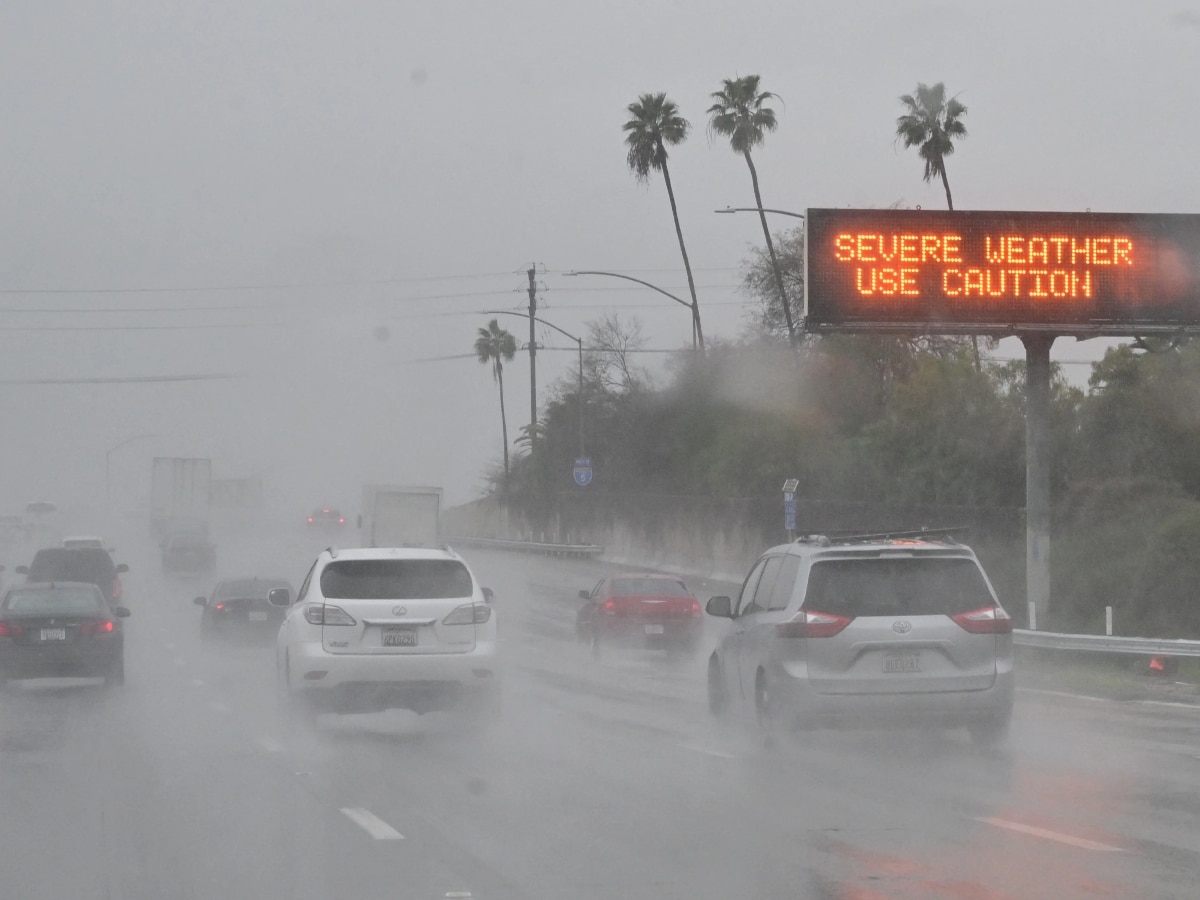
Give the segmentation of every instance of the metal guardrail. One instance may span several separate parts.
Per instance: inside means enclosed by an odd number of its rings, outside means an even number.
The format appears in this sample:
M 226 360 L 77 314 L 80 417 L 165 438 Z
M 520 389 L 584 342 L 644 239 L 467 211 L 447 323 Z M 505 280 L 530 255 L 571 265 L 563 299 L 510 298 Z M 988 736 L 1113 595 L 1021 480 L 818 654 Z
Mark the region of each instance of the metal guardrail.
M 1200 640 L 1177 640 L 1097 635 L 1078 635 L 1014 629 L 1014 643 L 1019 646 L 1056 650 L 1071 650 L 1158 656 L 1189 657 L 1200 657 Z
M 446 540 L 451 545 L 461 545 L 565 557 L 593 557 L 602 554 L 606 548 L 600 545 L 582 544 L 567 544 L 544 542 L 518 541 L 472 537 L 451 537 Z

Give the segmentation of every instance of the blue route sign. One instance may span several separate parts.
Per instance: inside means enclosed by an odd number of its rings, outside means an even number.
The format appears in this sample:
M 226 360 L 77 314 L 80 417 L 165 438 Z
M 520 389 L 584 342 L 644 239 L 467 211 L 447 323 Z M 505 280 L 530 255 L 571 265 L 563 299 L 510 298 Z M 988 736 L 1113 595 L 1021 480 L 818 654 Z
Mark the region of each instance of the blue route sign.
M 585 487 L 591 483 L 593 476 L 593 471 L 592 462 L 590 457 L 583 457 L 574 459 L 573 474 L 574 482 L 581 487 Z

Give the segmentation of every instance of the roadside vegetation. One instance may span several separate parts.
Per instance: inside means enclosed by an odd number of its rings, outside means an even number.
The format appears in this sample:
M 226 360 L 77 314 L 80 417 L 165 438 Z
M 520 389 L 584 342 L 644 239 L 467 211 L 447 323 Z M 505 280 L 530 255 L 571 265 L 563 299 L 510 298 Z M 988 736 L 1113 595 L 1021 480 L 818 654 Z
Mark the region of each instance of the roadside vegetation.
M 639 323 L 611 313 L 589 324 L 581 382 L 573 375 L 554 388 L 540 413 L 535 454 L 527 435 L 514 442 L 520 452 L 492 475 L 492 489 L 529 520 L 550 522 L 567 498 L 631 516 L 653 508 L 708 508 L 761 529 L 765 541 L 783 540 L 780 486 L 797 478 L 798 530 L 826 532 L 971 525 L 965 540 L 975 547 L 1017 623 L 1025 618 L 1025 362 L 990 359 L 996 343 L 969 336 L 806 335 L 798 319 L 804 293 L 804 228 L 769 232 L 752 151 L 777 127 L 772 93 L 761 90 L 757 75 L 725 80 L 708 110 L 710 135 L 725 138 L 749 168 L 765 242 L 742 261 L 741 290 L 748 305 L 744 331 L 736 340 L 709 340 L 674 354 L 665 375 L 653 380 L 637 363 L 643 343 Z M 1192 340 L 1146 340 L 1111 349 L 1094 367 L 1086 389 L 1075 388 L 1056 370 L 1051 385 L 1053 530 L 1051 609 L 1041 629 L 1099 633 L 1112 605 L 1116 634 L 1200 638 L 1200 347 Z M 696 337 L 701 335 L 700 314 L 665 148 L 681 146 L 690 128 L 676 104 L 659 93 L 642 95 L 629 108 L 624 130 L 628 166 L 640 182 L 662 174 L 688 279 Z M 924 179 L 939 179 L 953 209 L 944 160 L 965 135 L 965 108 L 938 83 L 903 96 L 894 134 L 924 160 Z M 596 475 L 584 492 L 570 482 L 573 460 L 580 455 L 580 405 L 585 451 Z M 476 344 L 481 363 L 511 360 Z

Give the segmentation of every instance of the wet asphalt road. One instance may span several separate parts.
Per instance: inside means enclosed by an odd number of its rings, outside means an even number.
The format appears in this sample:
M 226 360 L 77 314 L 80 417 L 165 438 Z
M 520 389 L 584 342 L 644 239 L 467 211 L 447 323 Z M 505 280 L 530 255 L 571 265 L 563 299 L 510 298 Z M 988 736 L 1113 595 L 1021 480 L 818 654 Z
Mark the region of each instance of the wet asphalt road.
M 109 691 L 84 681 L 11 684 L 0 695 L 0 896 L 7 900 L 410 898 L 596 898 L 841 898 L 1194 898 L 1200 869 L 1200 710 L 1166 704 L 1101 702 L 1021 690 L 1011 740 L 1005 751 L 979 751 L 959 733 L 823 732 L 765 751 L 740 724 L 713 722 L 705 706 L 704 657 L 674 662 L 653 652 L 615 651 L 597 660 L 574 641 L 575 594 L 605 571 L 603 564 L 478 552 L 465 554 L 483 583 L 495 588 L 506 659 L 503 719 L 485 734 L 466 729 L 451 715 L 324 716 L 316 732 L 291 730 L 276 709 L 273 654 L 268 646 L 201 643 L 193 597 L 208 592 L 215 578 L 181 579 L 161 574 L 150 542 L 129 539 L 120 558 L 128 562 L 127 686 Z M 220 574 L 286 575 L 298 585 L 320 542 L 301 532 L 265 538 L 250 531 L 220 542 Z M 695 584 L 701 599 L 728 586 Z

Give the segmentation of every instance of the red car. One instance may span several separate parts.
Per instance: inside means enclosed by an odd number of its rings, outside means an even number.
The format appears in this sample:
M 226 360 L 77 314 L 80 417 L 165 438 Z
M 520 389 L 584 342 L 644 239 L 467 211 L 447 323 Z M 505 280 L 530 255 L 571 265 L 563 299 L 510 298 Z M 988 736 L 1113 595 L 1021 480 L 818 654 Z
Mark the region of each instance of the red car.
M 599 655 L 603 645 L 618 644 L 634 647 L 664 648 L 671 654 L 691 652 L 700 641 L 703 624 L 701 606 L 684 582 L 676 576 L 657 574 L 625 573 L 607 576 L 590 591 L 581 590 L 578 596 L 587 601 L 577 614 L 576 628 L 578 640 L 590 644 L 594 655 Z

